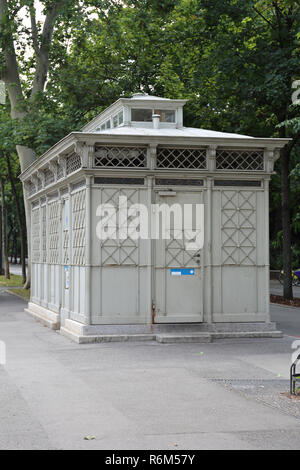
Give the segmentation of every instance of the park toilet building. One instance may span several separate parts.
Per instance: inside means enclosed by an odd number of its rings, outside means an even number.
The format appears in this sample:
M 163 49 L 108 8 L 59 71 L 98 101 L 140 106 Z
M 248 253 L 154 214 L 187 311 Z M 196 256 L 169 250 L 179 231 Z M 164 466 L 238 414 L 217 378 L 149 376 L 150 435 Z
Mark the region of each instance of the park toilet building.
M 32 279 L 31 299 L 26 310 L 45 324 L 79 342 L 133 339 L 156 339 L 160 341 L 210 341 L 212 337 L 259 336 L 278 336 L 269 314 L 269 184 L 274 164 L 288 139 L 258 138 L 183 126 L 183 110 L 186 100 L 168 99 L 138 93 L 129 98 L 121 98 L 90 122 L 79 132 L 70 133 L 40 157 L 22 173 L 21 179 L 25 184 L 25 193 L 30 215 Z M 101 208 L 106 204 L 120 212 L 120 200 L 129 207 L 140 203 L 149 210 L 150 234 L 157 206 L 184 208 L 188 203 L 202 208 L 202 232 L 205 242 L 192 250 L 184 232 L 181 239 L 172 212 L 168 229 L 168 238 L 142 238 L 120 235 L 121 223 L 130 225 L 133 215 L 127 212 L 128 219 L 113 218 L 117 235 L 105 239 L 98 236 Z M 193 222 L 189 229 L 198 234 Z

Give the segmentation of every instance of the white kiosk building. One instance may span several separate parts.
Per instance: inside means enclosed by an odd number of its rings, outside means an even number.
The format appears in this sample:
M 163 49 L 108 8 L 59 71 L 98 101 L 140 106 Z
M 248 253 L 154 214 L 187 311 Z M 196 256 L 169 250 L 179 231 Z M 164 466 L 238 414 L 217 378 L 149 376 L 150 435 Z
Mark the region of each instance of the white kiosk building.
M 257 138 L 183 126 L 183 110 L 186 100 L 165 99 L 144 94 L 136 94 L 131 98 L 121 98 L 84 127 L 81 132 L 72 132 L 40 157 L 22 173 L 21 179 L 25 184 L 27 200 L 31 207 L 31 241 L 32 281 L 31 298 L 27 311 L 45 324 L 79 342 L 156 338 L 160 341 L 209 341 L 213 338 L 244 336 L 279 336 L 269 314 L 269 185 L 274 163 L 288 139 Z M 176 239 L 174 226 L 170 227 L 170 239 L 136 239 L 116 237 L 100 240 L 96 235 L 99 205 L 107 203 L 117 207 L 121 196 L 126 196 L 129 204 L 143 203 L 150 211 L 153 204 L 177 204 L 182 208 L 188 203 L 204 205 L 204 247 L 196 251 L 186 250 L 186 239 Z

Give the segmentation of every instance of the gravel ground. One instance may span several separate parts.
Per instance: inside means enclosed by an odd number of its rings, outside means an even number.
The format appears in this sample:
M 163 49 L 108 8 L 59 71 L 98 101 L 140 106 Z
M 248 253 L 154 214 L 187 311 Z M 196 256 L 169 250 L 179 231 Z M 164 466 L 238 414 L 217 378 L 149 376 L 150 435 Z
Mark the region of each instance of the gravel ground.
M 213 382 L 221 384 L 228 390 L 234 391 L 248 399 L 257 401 L 273 408 L 275 408 L 287 414 L 300 419 L 300 398 L 293 399 L 288 397 L 287 395 L 290 385 L 289 381 L 278 378 L 277 380 L 251 380 L 227 379 L 212 379 Z

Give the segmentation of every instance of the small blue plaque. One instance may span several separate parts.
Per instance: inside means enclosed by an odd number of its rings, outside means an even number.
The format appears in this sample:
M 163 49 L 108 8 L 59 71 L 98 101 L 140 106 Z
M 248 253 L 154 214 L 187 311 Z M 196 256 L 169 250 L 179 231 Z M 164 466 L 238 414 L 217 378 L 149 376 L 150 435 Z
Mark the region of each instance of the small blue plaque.
M 195 274 L 195 270 L 192 268 L 171 268 L 170 271 L 171 276 L 178 276 L 193 275 Z

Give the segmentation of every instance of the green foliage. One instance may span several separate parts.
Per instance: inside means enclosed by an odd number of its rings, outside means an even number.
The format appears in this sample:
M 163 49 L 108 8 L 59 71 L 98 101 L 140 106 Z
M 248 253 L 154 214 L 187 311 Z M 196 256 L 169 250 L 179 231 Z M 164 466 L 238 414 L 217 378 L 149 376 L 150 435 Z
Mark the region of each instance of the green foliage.
M 9 1 L 10 16 L 3 19 L 0 37 L 0 45 L 10 47 L 7 43 L 8 32 L 13 30 L 24 92 L 27 115 L 20 121 L 10 119 L 6 108 L 1 110 L 0 135 L 0 148 L 14 152 L 15 144 L 28 145 L 39 155 L 71 131 L 77 130 L 118 98 L 140 90 L 165 97 L 190 99 L 185 108 L 185 125 L 266 137 L 291 137 L 294 141 L 291 159 L 291 195 L 290 199 L 294 263 L 300 265 L 299 250 L 300 210 L 299 193 L 300 163 L 298 134 L 300 130 L 299 106 L 291 105 L 292 81 L 300 78 L 300 6 L 298 1 L 284 0 L 214 0 L 122 0 L 64 1 L 54 31 L 50 53 L 50 65 L 46 89 L 31 99 L 30 95 L 36 62 L 30 30 L 19 15 L 12 16 L 14 11 L 21 11 L 28 17 L 33 0 Z M 281 196 L 281 170 L 278 162 L 276 166 L 277 175 L 272 178 L 270 195 L 271 257 L 273 267 L 280 267 L 282 229 L 280 218 Z M 52 2 L 43 0 L 44 11 L 50 8 Z M 42 24 L 37 22 L 38 37 L 41 38 Z

